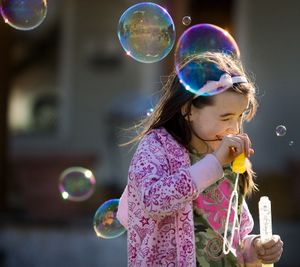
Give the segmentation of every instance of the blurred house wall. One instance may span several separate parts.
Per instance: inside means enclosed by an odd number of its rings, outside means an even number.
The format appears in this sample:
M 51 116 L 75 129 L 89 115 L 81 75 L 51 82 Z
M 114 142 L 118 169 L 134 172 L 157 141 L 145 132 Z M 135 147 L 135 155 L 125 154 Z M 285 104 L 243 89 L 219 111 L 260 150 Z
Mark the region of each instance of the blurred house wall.
M 121 137 L 122 129 L 131 126 L 134 120 L 140 119 L 141 115 L 146 115 L 147 109 L 145 99 L 147 95 L 151 97 L 153 90 L 160 88 L 160 78 L 161 64 L 142 64 L 128 57 L 122 49 L 117 36 L 117 29 L 119 17 L 135 1 L 119 1 L 115 0 L 107 2 L 93 0 L 89 1 L 78 1 L 68 0 L 61 2 L 49 2 L 49 8 L 55 4 L 57 8 L 55 12 L 60 22 L 60 35 L 58 57 L 59 64 L 56 70 L 56 84 L 60 101 L 58 129 L 54 135 L 11 136 L 10 141 L 10 151 L 11 155 L 25 154 L 36 154 L 40 156 L 44 154 L 66 153 L 93 154 L 97 160 L 93 170 L 96 176 L 98 184 L 115 183 L 122 186 L 126 183 L 128 163 L 130 156 L 128 149 L 119 149 L 119 143 L 127 136 Z M 141 98 L 141 105 L 136 101 Z M 43 23 L 47 24 L 47 20 Z
M 252 138 L 255 153 L 253 159 L 255 168 L 262 171 L 273 170 L 281 171 L 286 167 L 288 160 L 300 160 L 300 148 L 298 142 L 300 134 L 299 115 L 299 102 L 300 94 L 298 76 L 299 78 L 299 65 L 300 55 L 299 51 L 300 39 L 299 29 L 300 21 L 300 2 L 291 0 L 283 2 L 278 0 L 274 1 L 268 0 L 264 1 L 254 0 L 241 0 L 235 1 L 236 5 L 234 18 L 235 22 L 235 35 L 241 50 L 241 56 L 249 70 L 253 72 L 258 89 L 260 106 L 257 114 L 253 121 L 246 128 Z M 285 125 L 287 129 L 286 135 L 282 137 L 278 137 L 275 132 L 275 128 L 279 125 Z M 294 145 L 289 145 L 292 140 Z

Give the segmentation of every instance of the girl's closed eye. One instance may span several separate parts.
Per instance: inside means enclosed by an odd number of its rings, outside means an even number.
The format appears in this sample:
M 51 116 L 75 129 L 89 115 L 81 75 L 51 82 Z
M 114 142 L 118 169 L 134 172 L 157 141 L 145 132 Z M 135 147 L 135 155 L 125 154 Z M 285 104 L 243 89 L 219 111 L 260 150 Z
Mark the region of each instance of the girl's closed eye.
M 226 119 L 221 119 L 221 121 L 229 121 L 231 119 L 229 118 L 224 118 Z
M 232 117 L 227 117 L 220 120 L 223 121 L 228 121 L 234 118 Z M 243 118 L 244 114 L 243 112 L 239 117 L 239 120 Z

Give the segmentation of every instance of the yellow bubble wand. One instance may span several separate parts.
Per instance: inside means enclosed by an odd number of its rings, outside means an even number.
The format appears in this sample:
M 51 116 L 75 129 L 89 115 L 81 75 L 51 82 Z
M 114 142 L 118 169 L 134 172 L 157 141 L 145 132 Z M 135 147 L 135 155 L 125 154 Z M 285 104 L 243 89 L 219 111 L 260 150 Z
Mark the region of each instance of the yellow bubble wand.
M 234 237 L 234 231 L 236 227 L 239 231 L 238 216 L 237 217 L 238 204 L 238 193 L 237 188 L 238 184 L 239 176 L 240 173 L 244 173 L 246 170 L 246 157 L 244 153 L 242 153 L 236 157 L 232 164 L 232 171 L 236 173 L 236 178 L 234 188 L 231 195 L 228 208 L 224 232 L 223 252 L 224 254 L 228 254 L 229 253 L 232 246 L 233 241 Z M 230 240 L 228 240 L 228 234 L 229 220 L 232 207 L 234 210 L 234 216 Z

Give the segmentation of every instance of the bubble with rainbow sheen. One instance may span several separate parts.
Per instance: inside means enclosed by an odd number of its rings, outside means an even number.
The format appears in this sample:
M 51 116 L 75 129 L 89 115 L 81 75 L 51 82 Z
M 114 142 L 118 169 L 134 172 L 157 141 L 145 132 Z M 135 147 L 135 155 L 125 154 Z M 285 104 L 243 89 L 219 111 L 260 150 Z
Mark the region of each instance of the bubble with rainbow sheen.
M 96 182 L 96 180 L 92 172 L 88 169 L 81 167 L 70 167 L 62 172 L 59 178 L 59 190 L 63 199 L 74 201 L 83 201 L 89 198 L 93 194 Z
M 97 236 L 106 239 L 110 239 L 118 237 L 122 235 L 126 230 L 126 229 L 118 220 L 116 216 L 119 204 L 119 199 L 112 199 L 103 203 L 97 210 L 94 216 L 93 223 L 94 231 L 96 232 Z
M 127 55 L 140 62 L 145 63 L 152 63 L 160 61 L 167 56 L 173 47 L 175 42 L 175 26 L 173 21 L 166 9 L 154 3 L 144 2 L 132 6 L 123 13 L 119 21 L 118 28 L 118 36 L 121 44 Z
M 209 24 L 197 24 L 187 29 L 180 37 L 176 46 L 175 55 L 175 65 L 177 74 L 180 81 L 186 89 L 194 93 L 198 91 L 208 80 L 218 80 L 222 74 L 219 70 L 213 67 L 213 64 L 200 64 L 195 60 L 190 60 L 206 52 L 220 52 L 231 55 L 238 58 L 240 57 L 240 50 L 234 38 L 225 30 L 215 25 Z M 203 95 L 210 95 L 208 92 Z
M 275 130 L 276 131 L 276 135 L 281 137 L 282 136 L 286 135 L 287 131 L 286 127 L 283 125 L 278 125 Z
M 20 30 L 31 30 L 37 27 L 43 22 L 46 17 L 47 11 L 47 0 L 2 0 L 2 4 L 0 8 L 1 14 L 5 22 L 15 29 Z
M 188 26 L 191 24 L 191 20 L 192 21 L 190 16 L 184 16 L 182 19 L 182 21 L 183 25 Z

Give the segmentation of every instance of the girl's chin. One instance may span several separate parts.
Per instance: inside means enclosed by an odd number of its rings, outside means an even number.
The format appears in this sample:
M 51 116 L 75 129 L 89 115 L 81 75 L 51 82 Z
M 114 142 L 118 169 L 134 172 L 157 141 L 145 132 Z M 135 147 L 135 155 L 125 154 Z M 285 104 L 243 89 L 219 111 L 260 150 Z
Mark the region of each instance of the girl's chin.
M 221 139 L 220 141 L 220 139 L 216 139 L 216 140 L 211 141 L 210 140 L 209 145 L 214 152 L 218 147 L 219 147 Z

